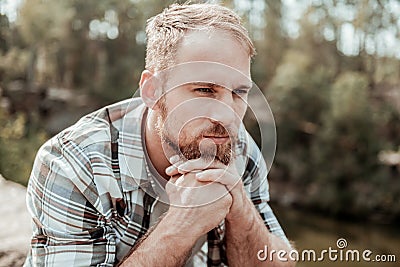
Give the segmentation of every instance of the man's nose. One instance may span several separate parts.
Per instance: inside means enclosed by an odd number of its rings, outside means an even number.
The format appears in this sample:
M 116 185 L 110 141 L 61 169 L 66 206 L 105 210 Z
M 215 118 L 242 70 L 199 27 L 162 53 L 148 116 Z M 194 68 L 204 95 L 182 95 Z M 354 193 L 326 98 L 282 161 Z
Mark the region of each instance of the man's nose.
M 218 101 L 212 104 L 210 108 L 210 118 L 212 121 L 216 121 L 221 123 L 223 125 L 233 125 L 236 120 L 238 116 L 235 112 L 234 105 L 234 101 L 231 90 L 226 90 L 226 92 L 217 99 Z

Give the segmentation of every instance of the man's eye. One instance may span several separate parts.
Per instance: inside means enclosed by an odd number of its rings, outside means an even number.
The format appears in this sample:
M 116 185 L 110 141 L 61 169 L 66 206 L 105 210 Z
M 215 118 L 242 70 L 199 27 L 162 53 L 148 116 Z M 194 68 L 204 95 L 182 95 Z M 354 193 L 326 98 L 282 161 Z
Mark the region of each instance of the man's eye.
M 235 89 L 237 90 L 233 90 L 233 93 L 236 95 L 244 96 L 249 93 L 247 92 L 249 91 L 242 89 Z
M 195 91 L 200 93 L 207 94 L 215 92 L 212 90 L 214 89 L 208 88 L 196 88 Z

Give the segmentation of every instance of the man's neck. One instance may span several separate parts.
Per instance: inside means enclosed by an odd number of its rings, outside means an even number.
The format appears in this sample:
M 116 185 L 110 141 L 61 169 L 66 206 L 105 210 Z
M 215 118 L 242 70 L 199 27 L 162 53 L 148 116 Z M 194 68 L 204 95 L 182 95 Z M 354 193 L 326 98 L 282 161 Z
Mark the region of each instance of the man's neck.
M 149 109 L 147 115 L 144 119 L 146 120 L 145 131 L 145 143 L 147 152 L 152 164 L 159 174 L 167 180 L 170 178 L 165 172 L 166 168 L 171 165 L 167 158 L 166 159 L 165 153 L 162 146 L 161 139 L 156 129 L 157 118 L 157 114 L 153 110 Z

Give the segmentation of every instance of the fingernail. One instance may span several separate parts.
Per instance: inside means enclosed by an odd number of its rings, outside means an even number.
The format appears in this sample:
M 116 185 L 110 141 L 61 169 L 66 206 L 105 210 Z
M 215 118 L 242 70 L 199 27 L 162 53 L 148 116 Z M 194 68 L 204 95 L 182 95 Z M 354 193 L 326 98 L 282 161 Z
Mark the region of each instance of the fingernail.
M 179 155 L 175 155 L 171 157 L 170 157 L 169 161 L 172 163 L 174 163 L 178 162 L 180 158 L 179 159 Z
M 175 167 L 172 165 L 173 166 L 169 166 L 168 169 L 167 167 L 165 172 L 167 173 L 167 174 L 172 172 L 173 171 Z
M 200 172 L 199 172 L 195 174 L 196 178 L 202 179 L 204 177 L 202 173 Z

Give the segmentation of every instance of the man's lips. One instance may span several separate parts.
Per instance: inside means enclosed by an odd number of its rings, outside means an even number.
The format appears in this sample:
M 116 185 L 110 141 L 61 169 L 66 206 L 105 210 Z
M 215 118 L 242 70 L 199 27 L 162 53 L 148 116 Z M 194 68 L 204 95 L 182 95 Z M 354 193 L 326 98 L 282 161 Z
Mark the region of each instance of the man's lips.
M 222 144 L 226 143 L 229 139 L 229 136 L 203 136 L 203 138 L 211 139 L 215 144 Z

